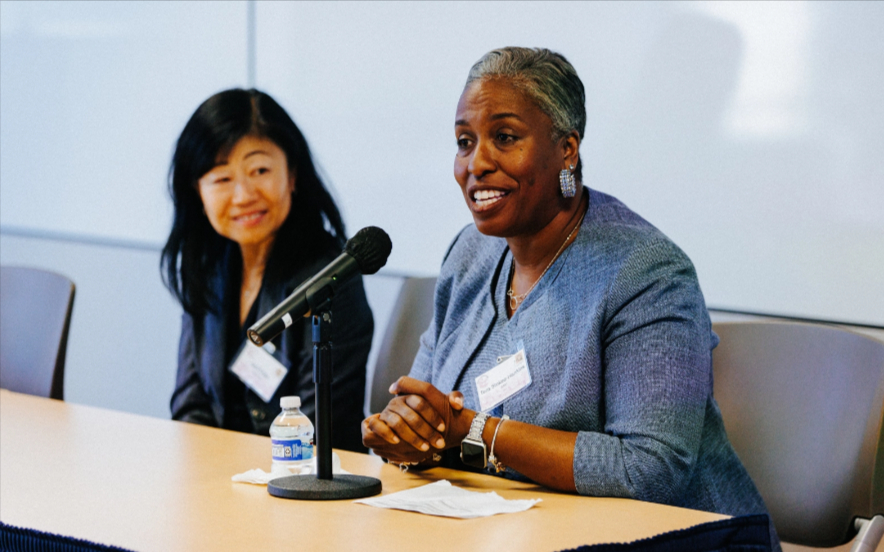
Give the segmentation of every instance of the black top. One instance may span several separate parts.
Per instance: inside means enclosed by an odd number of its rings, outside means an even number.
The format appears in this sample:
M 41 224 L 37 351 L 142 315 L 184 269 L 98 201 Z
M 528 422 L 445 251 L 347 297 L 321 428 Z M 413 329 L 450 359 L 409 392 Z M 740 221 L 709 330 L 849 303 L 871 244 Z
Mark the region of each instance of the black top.
M 228 268 L 210 284 L 224 300 L 223 314 L 208 313 L 198 321 L 185 312 L 183 316 L 176 387 L 171 400 L 172 419 L 265 435 L 269 435 L 269 427 L 280 411 L 279 400 L 281 396 L 296 395 L 301 398 L 302 410 L 315 423 L 315 387 L 312 376 L 312 327 L 309 319 L 299 318 L 279 336 L 273 340 L 276 350 L 273 356 L 288 368 L 288 372 L 273 397 L 267 403 L 244 385 L 229 369 L 245 340 L 245 329 L 280 303 L 300 284 L 317 273 L 338 255 L 340 251 L 330 250 L 322 258 L 293 269 L 286 281 L 272 281 L 265 272 L 264 283 L 244 325 L 238 321 L 241 267 L 228 262 Z M 356 277 L 339 287 L 332 303 L 333 322 L 331 339 L 333 351 L 332 406 L 332 447 L 363 452 L 360 424 L 363 419 L 366 377 L 365 369 L 373 331 L 373 320 L 365 295 L 361 277 Z
M 227 330 L 226 365 L 230 367 L 237 358 L 247 339 L 247 330 L 257 319 L 258 300 L 254 301 L 243 325 L 239 325 L 240 303 L 240 292 L 241 282 L 240 278 L 240 284 L 230 286 L 225 304 L 229 306 L 227 313 Z M 246 404 L 246 399 L 248 388 L 229 368 L 225 373 L 225 399 L 227 406 L 225 410 L 222 428 L 251 433 L 256 431 Z

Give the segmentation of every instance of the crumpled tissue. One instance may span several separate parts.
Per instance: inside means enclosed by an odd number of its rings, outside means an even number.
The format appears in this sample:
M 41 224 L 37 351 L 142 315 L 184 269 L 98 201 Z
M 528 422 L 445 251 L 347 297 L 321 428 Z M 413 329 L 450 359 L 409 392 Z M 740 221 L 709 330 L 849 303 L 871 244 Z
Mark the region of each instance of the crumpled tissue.
M 282 477 L 293 475 L 307 475 L 316 473 L 316 458 L 314 457 L 311 463 L 300 468 L 300 470 L 294 470 L 284 469 L 280 471 L 272 471 L 269 473 L 259 468 L 251 470 L 232 476 L 231 481 L 238 482 L 249 483 L 259 485 L 267 485 L 269 481 Z M 332 454 L 332 468 L 333 474 L 348 474 L 348 471 L 341 469 L 340 458 L 334 451 Z
M 355 502 L 378 507 L 413 511 L 431 515 L 467 519 L 525 511 L 541 501 L 540 499 L 507 500 L 493 492 L 483 493 L 471 491 L 453 486 L 448 480 L 441 480 L 433 483 L 399 492 L 355 501 Z

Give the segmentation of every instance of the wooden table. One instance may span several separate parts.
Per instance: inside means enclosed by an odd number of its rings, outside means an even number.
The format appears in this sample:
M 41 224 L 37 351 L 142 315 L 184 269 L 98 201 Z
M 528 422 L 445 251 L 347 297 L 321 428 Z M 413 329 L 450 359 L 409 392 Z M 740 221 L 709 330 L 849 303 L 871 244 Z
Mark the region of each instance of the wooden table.
M 560 550 L 585 544 L 634 540 L 726 517 L 720 515 L 623 499 L 580 497 L 489 476 L 439 468 L 422 473 L 404 473 L 372 456 L 338 451 L 345 471 L 381 478 L 385 494 L 443 479 L 469 490 L 495 491 L 506 499 L 541 498 L 542 502 L 526 512 L 469 520 L 449 519 L 340 501 L 319 502 L 278 499 L 269 495 L 265 487 L 231 482 L 231 476 L 253 468 L 270 469 L 270 438 L 49 400 L 0 390 L 0 522 L 142 551 L 249 550 L 412 550 L 416 551 L 475 550 Z

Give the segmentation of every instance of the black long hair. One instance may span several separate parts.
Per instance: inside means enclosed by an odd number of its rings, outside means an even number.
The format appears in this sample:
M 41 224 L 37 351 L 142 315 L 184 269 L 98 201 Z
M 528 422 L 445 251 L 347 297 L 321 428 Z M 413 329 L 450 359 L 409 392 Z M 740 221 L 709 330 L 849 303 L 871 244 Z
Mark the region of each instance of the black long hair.
M 215 166 L 219 158 L 225 158 L 240 139 L 247 136 L 269 139 L 284 151 L 290 172 L 297 179 L 289 215 L 277 232 L 265 272 L 264 281 L 281 279 L 295 267 L 310 262 L 333 248 L 340 251 L 346 239 L 344 226 L 339 211 L 319 178 L 304 136 L 286 111 L 267 94 L 256 90 L 231 89 L 215 94 L 200 105 L 185 126 L 177 142 L 169 173 L 169 191 L 174 203 L 174 223 L 161 256 L 161 270 L 164 283 L 188 313 L 197 318 L 210 311 L 221 313 L 218 306 L 221 299 L 210 284 L 224 269 L 225 259 L 242 261 L 238 245 L 217 233 L 208 222 L 198 190 L 198 180 Z

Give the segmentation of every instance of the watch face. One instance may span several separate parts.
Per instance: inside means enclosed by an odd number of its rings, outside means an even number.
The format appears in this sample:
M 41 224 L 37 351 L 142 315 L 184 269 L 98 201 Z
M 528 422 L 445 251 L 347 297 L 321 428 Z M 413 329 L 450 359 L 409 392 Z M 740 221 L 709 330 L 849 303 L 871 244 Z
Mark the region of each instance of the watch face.
M 463 441 L 461 447 L 461 459 L 465 464 L 479 468 L 485 468 L 487 460 L 486 455 L 486 448 L 484 444 L 475 443 L 470 441 Z

